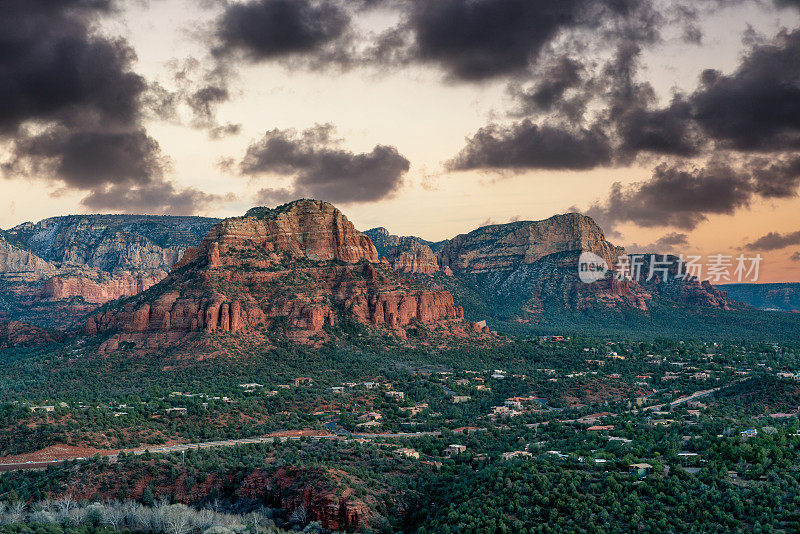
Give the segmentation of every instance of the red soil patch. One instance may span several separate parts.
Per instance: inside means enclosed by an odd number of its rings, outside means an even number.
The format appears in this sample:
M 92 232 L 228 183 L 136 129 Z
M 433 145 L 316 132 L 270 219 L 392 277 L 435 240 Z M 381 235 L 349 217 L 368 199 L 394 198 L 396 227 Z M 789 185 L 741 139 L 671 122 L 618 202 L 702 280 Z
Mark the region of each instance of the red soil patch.
M 35 452 L 17 455 L 0 457 L 0 463 L 6 463 L 10 464 L 30 462 L 50 462 L 54 460 L 60 461 L 84 457 L 82 458 L 90 457 L 96 454 L 110 455 L 118 451 L 104 450 L 59 444 L 50 446 Z

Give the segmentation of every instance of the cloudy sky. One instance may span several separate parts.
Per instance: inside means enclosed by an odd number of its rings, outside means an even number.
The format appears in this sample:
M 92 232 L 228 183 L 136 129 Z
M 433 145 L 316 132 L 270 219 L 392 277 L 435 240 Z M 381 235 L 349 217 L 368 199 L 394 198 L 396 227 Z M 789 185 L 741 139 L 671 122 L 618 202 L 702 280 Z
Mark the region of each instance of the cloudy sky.
M 395 233 L 439 240 L 485 225 L 579 210 L 594 217 L 614 242 L 634 250 L 764 255 L 762 281 L 800 281 L 800 0 L 332 0 L 4 0 L 0 30 L 0 229 L 56 215 L 107 212 L 197 214 L 221 217 L 240 214 L 253 205 L 274 205 L 303 196 L 336 202 L 361 230 L 380 225 Z

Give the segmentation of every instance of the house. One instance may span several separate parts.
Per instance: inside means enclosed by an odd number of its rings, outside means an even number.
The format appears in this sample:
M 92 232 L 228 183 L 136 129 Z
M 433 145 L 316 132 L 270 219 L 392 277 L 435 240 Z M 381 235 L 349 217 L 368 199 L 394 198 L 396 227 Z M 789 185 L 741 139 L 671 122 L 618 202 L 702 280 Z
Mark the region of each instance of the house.
M 294 385 L 297 387 L 303 385 L 312 385 L 313 383 L 313 379 L 308 377 L 299 377 L 294 379 Z
M 518 457 L 532 457 L 531 453 L 527 451 L 513 451 L 509 452 L 502 453 L 502 460 L 509 460 Z
M 376 382 L 369 381 L 363 383 L 367 390 L 368 389 L 374 389 L 380 385 Z
M 594 425 L 587 428 L 587 431 L 607 431 L 614 430 L 614 425 Z
M 399 411 L 407 412 L 410 416 L 414 416 L 420 413 L 424 410 L 428 408 L 428 403 L 420 403 L 410 407 L 401 407 Z
M 511 409 L 518 410 L 522 410 L 523 406 L 521 401 L 516 399 L 507 399 L 504 403 L 504 405 Z
M 243 383 L 238 386 L 246 390 L 252 390 L 254 389 L 263 387 L 263 385 L 256 383 Z
M 756 429 L 747 429 L 739 433 L 740 434 L 742 439 L 746 439 L 750 438 L 755 437 L 759 434 L 758 433 Z
M 462 454 L 466 452 L 466 446 L 457 444 L 450 444 L 443 452 L 444 456 L 448 457 Z
M 470 383 L 468 379 L 459 379 L 452 382 L 456 385 L 461 386 L 466 386 Z
M 414 449 L 410 448 L 400 448 L 394 451 L 396 454 L 410 458 L 416 459 L 420 459 L 420 453 Z
M 336 394 L 340 394 L 344 393 L 345 389 L 344 387 L 339 386 L 335 386 L 329 388 L 330 391 Z
M 55 410 L 55 406 L 51 405 L 45 405 L 47 406 L 42 405 L 44 406 L 33 406 L 29 408 L 33 412 L 52 412 Z
M 174 408 L 170 408 L 166 409 L 166 413 L 172 415 L 185 415 L 188 413 L 188 409 L 184 407 L 172 407 Z
M 635 463 L 629 465 L 629 473 L 636 475 L 639 478 L 645 478 L 648 474 L 649 470 L 652 469 L 652 465 L 645 463 Z
M 453 396 L 453 403 L 460 403 L 467 402 L 471 400 L 471 396 L 463 395 L 457 395 Z
M 559 459 L 564 460 L 569 458 L 569 455 L 561 453 L 560 451 L 550 450 L 551 451 L 547 451 L 547 454 L 554 456 L 555 456 Z
M 404 392 L 391 390 L 385 392 L 385 396 L 390 399 L 396 400 L 400 400 L 400 401 L 404 400 L 405 396 Z
M 372 420 L 373 421 L 368 421 L 361 423 L 356 424 L 355 426 L 359 428 L 370 428 L 382 425 L 380 421 Z

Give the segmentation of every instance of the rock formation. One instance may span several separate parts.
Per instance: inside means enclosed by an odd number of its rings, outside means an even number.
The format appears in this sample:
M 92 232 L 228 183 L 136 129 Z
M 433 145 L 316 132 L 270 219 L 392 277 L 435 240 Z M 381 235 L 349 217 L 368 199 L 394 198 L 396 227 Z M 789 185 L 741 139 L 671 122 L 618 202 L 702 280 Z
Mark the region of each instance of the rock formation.
M 27 250 L 18 247 L 13 245 L 6 240 L 3 234 L 0 234 L 0 276 L 9 279 L 16 279 L 20 281 L 35 281 L 47 276 L 53 276 L 57 271 L 56 266 L 46 261 Z
M 386 255 L 389 264 L 397 271 L 408 273 L 415 273 L 431 275 L 439 271 L 438 259 L 429 246 L 415 240 L 409 240 L 388 251 Z
M 17 321 L 12 321 L 8 322 L 0 322 L 0 350 L 16 346 L 47 344 L 58 340 L 59 336 L 58 334 L 45 329 Z
M 447 291 L 431 289 L 405 281 L 394 270 L 380 262 L 377 251 L 369 238 L 358 232 L 341 212 L 328 203 L 302 199 L 274 209 L 255 208 L 242 217 L 224 220 L 212 228 L 197 248 L 190 250 L 163 282 L 136 296 L 89 318 L 85 326 L 86 334 L 113 331 L 119 334 L 104 348 L 111 351 L 120 340 L 164 346 L 195 332 L 235 332 L 263 326 L 269 329 L 285 331 L 291 339 L 304 342 L 332 327 L 342 318 L 385 329 L 402 338 L 409 323 L 430 324 L 462 320 L 463 312 Z
M 121 297 L 134 295 L 150 287 L 162 279 L 188 248 L 197 244 L 217 220 L 194 217 L 119 215 L 86 215 L 58 217 L 34 223 L 25 223 L 0 234 L 0 277 L 6 284 L 5 291 L 22 297 L 9 306 L 7 315 L 33 321 L 56 318 L 59 326 L 69 326 L 77 311 L 84 312 L 87 304 L 101 304 Z M 35 309 L 46 309 L 47 313 L 39 317 L 30 312 Z
M 473 274 L 504 270 L 512 270 L 523 264 L 531 264 L 549 255 L 558 253 L 587 251 L 592 252 L 603 258 L 609 265 L 613 265 L 621 251 L 606 241 L 601 229 L 591 218 L 575 213 L 563 214 L 541 221 L 522 221 L 505 224 L 485 226 L 467 234 L 460 235 L 444 243 L 439 252 L 440 264 L 451 268 L 454 273 L 466 273 Z

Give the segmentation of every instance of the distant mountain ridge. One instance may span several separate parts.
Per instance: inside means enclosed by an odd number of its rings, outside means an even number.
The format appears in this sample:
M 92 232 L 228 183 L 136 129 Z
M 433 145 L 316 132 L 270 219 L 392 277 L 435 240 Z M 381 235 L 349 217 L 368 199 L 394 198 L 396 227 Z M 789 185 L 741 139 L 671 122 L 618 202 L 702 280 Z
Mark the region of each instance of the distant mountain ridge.
M 461 306 L 469 321 L 526 325 L 580 321 L 606 321 L 606 316 L 624 326 L 627 316 L 643 318 L 655 325 L 674 311 L 689 313 L 718 310 L 735 311 L 746 307 L 710 284 L 691 279 L 619 280 L 610 273 L 597 282 L 585 283 L 578 278 L 580 254 L 590 251 L 611 267 L 626 256 L 625 250 L 607 241 L 602 230 L 591 218 L 573 212 L 538 221 L 519 221 L 482 227 L 436 243 L 412 236 L 398 236 L 381 227 L 359 233 L 333 205 L 307 200 L 273 208 L 254 207 L 244 216 L 224 220 L 196 217 L 96 215 L 58 217 L 0 232 L 0 320 L 17 319 L 49 327 L 68 326 L 103 303 L 142 294 L 179 268 L 197 264 L 203 254 L 211 265 L 220 260 L 231 280 L 251 277 L 236 270 L 260 271 L 297 269 L 298 276 L 315 278 L 294 258 L 291 269 L 274 258 L 287 258 L 285 247 L 293 247 L 290 256 L 302 256 L 307 261 L 367 262 L 382 277 L 401 288 L 398 305 L 407 291 L 447 292 L 443 306 L 451 311 Z M 329 307 L 321 320 L 306 305 L 318 301 L 302 290 L 295 311 L 260 303 L 258 307 L 289 318 L 300 331 L 301 323 L 313 325 L 315 333 L 326 318 L 350 309 L 367 322 L 373 321 L 375 302 L 361 303 L 340 298 L 353 288 L 351 282 L 327 273 L 319 284 Z M 416 315 L 401 309 L 385 311 L 378 322 L 406 321 Z M 207 288 L 191 298 L 204 310 L 213 303 L 214 290 Z M 343 248 L 330 257 L 314 251 L 319 244 L 328 251 L 329 238 Z M 106 318 L 96 318 L 97 331 L 117 328 Z M 215 267 L 201 271 L 226 284 Z M 236 298 L 215 303 L 218 316 L 226 302 L 230 310 Z M 171 316 L 165 331 L 173 331 L 176 323 Z M 281 282 L 287 295 L 294 291 L 287 282 Z M 348 269 L 357 280 L 365 275 Z M 217 243 L 218 252 L 214 253 L 210 244 Z
M 757 284 L 726 284 L 718 287 L 724 290 L 734 299 L 763 310 L 775 310 L 789 312 L 800 312 L 800 283 L 771 283 Z
M 25 320 L 48 325 L 65 326 L 96 305 L 143 291 L 163 279 L 188 248 L 197 244 L 218 220 L 209 218 L 135 215 L 71 215 L 46 219 L 36 223 L 25 223 L 0 233 L 0 287 L 8 298 L 0 299 L 0 318 Z
M 364 232 L 387 243 L 407 243 L 384 249 L 387 261 L 399 271 L 430 275 L 440 272 L 450 278 L 441 277 L 441 282 L 456 294 L 470 294 L 475 307 L 465 306 L 467 313 L 475 318 L 481 313 L 495 320 L 534 323 L 546 316 L 591 310 L 622 312 L 634 309 L 647 314 L 653 304 L 731 310 L 743 307 L 709 284 L 692 279 L 679 280 L 674 277 L 678 258 L 670 257 L 674 263 L 672 279 L 664 281 L 657 277 L 649 281 L 619 280 L 610 275 L 592 284 L 583 283 L 578 276 L 580 254 L 590 252 L 601 258 L 611 268 L 626 255 L 625 249 L 607 241 L 601 228 L 589 217 L 576 213 L 567 213 L 536 221 L 519 221 L 485 226 L 435 244 L 436 251 L 413 236 L 400 238 L 390 234 L 384 229 L 375 229 Z M 645 255 L 643 267 L 647 273 L 649 259 Z M 431 267 L 433 257 L 439 268 Z M 413 251 L 409 251 L 408 243 L 414 243 Z M 456 290 L 455 285 L 465 286 Z

